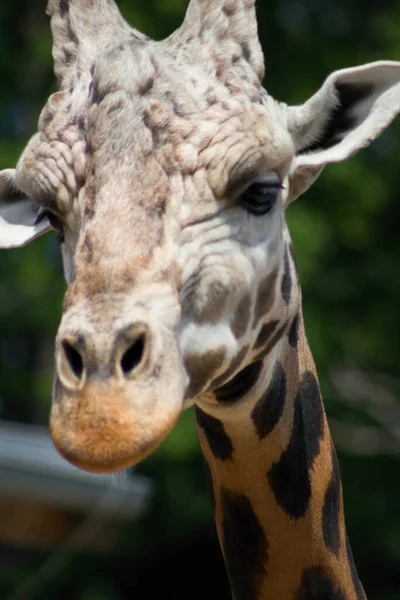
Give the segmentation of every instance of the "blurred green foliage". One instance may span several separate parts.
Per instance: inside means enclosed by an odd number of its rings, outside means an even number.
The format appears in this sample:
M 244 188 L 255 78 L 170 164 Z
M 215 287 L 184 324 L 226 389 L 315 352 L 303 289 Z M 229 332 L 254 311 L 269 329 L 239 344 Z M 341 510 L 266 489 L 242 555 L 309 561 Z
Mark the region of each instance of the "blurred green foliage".
M 308 335 L 317 364 L 329 414 L 339 428 L 345 422 L 355 429 L 365 423 L 387 442 L 388 434 L 380 421 L 367 415 L 362 403 L 355 406 L 334 384 L 333 370 L 356 367 L 373 381 L 377 379 L 398 398 L 399 381 L 400 285 L 400 212 L 399 189 L 400 125 L 399 121 L 368 150 L 344 164 L 328 168 L 314 187 L 289 209 L 288 219 L 299 261 Z M 52 597 L 81 600 L 112 600 L 145 595 L 142 588 L 132 586 L 146 577 L 166 577 L 164 565 L 171 565 L 172 580 L 181 580 L 185 555 L 192 557 L 191 571 L 212 573 L 215 565 L 221 570 L 210 510 L 203 480 L 201 460 L 192 415 L 189 411 L 161 448 L 139 468 L 156 480 L 158 490 L 152 509 L 145 518 L 122 532 L 118 554 L 109 558 L 82 557 L 34 598 L 46 599 Z M 388 0 L 272 0 L 259 3 L 260 33 L 267 60 L 266 87 L 272 95 L 289 103 L 300 103 L 313 93 L 330 71 L 378 59 L 400 60 L 400 3 Z M 0 417 L 27 422 L 46 423 L 50 402 L 53 341 L 61 311 L 64 285 L 57 245 L 51 235 L 22 250 L 1 253 L 0 268 Z M 349 531 L 359 570 L 371 600 L 398 600 L 400 596 L 400 489 L 399 437 L 379 455 L 379 445 L 350 450 L 345 438 L 338 436 Z M 13 166 L 29 136 L 33 133 L 40 109 L 54 85 L 51 58 L 51 40 L 43 0 L 16 0 L 0 3 L 0 168 Z M 169 34 L 182 20 L 187 0 L 121 0 L 120 7 L 125 17 L 138 28 L 158 39 Z M 11 561 L 0 567 L 0 597 L 6 598 L 18 581 L 41 563 L 36 556 L 20 563 Z M 148 581 L 146 597 L 154 597 L 151 586 Z M 177 584 L 174 598 L 181 598 Z

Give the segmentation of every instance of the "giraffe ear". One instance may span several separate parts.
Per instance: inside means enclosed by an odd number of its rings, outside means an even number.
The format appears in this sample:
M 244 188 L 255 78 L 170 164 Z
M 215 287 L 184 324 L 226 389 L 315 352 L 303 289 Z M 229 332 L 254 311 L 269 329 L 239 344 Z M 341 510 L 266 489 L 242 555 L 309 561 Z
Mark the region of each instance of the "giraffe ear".
M 264 58 L 259 40 L 255 4 L 257 0 L 191 0 L 182 26 L 170 39 L 176 41 L 179 45 L 198 46 L 198 52 L 205 57 L 210 65 L 216 66 L 217 76 L 222 78 L 234 68 L 234 73 L 243 79 L 260 86 L 264 74 Z M 251 82 L 255 73 L 256 80 Z M 253 77 L 248 74 L 252 72 Z
M 296 153 L 291 176 L 291 188 L 289 201 L 294 200 L 311 186 L 326 165 L 343 161 L 367 146 L 385 130 L 400 111 L 400 62 L 381 61 L 335 72 L 329 76 L 319 91 L 301 106 L 289 107 L 287 115 L 288 128 L 294 142 Z
M 47 219 L 39 220 L 39 207 L 19 191 L 15 183 L 15 169 L 0 170 L 0 249 L 7 249 L 20 247 L 25 245 L 51 229 Z

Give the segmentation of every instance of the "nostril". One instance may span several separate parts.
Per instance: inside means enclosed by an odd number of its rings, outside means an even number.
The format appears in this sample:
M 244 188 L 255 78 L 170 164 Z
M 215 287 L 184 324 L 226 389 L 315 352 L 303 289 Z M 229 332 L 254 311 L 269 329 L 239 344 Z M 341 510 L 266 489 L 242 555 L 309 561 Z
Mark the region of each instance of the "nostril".
M 83 375 L 84 365 L 82 357 L 78 350 L 72 346 L 69 342 L 63 340 L 62 344 L 65 356 L 73 373 L 77 379 L 81 380 Z
M 121 367 L 124 374 L 127 377 L 139 366 L 142 361 L 144 353 L 145 347 L 145 340 L 143 335 L 135 340 L 124 353 L 121 359 Z

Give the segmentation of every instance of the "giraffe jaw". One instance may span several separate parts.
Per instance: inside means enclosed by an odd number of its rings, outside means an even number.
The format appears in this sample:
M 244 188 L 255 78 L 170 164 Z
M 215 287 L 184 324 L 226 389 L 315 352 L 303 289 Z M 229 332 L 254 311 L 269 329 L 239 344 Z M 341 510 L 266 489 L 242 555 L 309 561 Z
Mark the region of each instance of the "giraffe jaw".
M 51 434 L 55 446 L 62 456 L 74 465 L 84 470 L 95 473 L 108 473 L 118 471 L 134 465 L 142 460 L 158 447 L 175 425 L 182 411 L 186 379 L 184 375 L 179 382 L 174 376 L 175 384 L 165 379 L 143 383 L 133 382 L 129 386 L 115 385 L 113 381 L 97 382 L 87 385 L 80 392 L 70 392 L 62 388 L 59 381 L 55 381 L 50 421 Z

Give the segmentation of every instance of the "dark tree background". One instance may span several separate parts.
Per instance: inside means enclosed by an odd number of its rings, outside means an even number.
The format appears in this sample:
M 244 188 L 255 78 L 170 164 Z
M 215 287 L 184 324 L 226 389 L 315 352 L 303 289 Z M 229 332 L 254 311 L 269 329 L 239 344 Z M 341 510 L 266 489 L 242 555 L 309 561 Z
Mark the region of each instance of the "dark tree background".
M 314 187 L 290 208 L 288 217 L 300 265 L 307 331 L 316 362 L 341 463 L 348 528 L 359 570 L 370 600 L 398 600 L 400 596 L 400 385 L 399 373 L 400 293 L 400 171 L 400 121 L 366 151 L 344 164 L 328 168 Z M 192 413 L 188 412 L 160 449 L 138 469 L 156 481 L 156 497 L 146 518 L 121 530 L 117 552 L 101 558 L 84 552 L 47 580 L 40 589 L 24 598 L 80 600 L 122 600 L 134 598 L 229 598 L 223 565 L 220 557 L 205 487 Z M 267 60 L 266 87 L 276 98 L 298 104 L 312 94 L 330 71 L 378 59 L 400 60 L 400 3 L 389 0 L 259 0 L 260 33 Z M 0 253 L 0 418 L 30 423 L 47 424 L 51 390 L 53 341 L 61 311 L 64 284 L 57 245 L 52 234 L 22 250 Z M 34 132 L 39 111 L 54 86 L 51 59 L 51 38 L 43 0 L 12 0 L 0 2 L 0 168 L 13 167 L 29 136 Z M 132 24 L 158 40 L 170 33 L 182 20 L 187 0 L 121 0 L 120 8 Z M 18 583 L 37 569 L 46 555 L 11 553 L 3 547 L 0 554 L 0 598 L 10 598 Z

